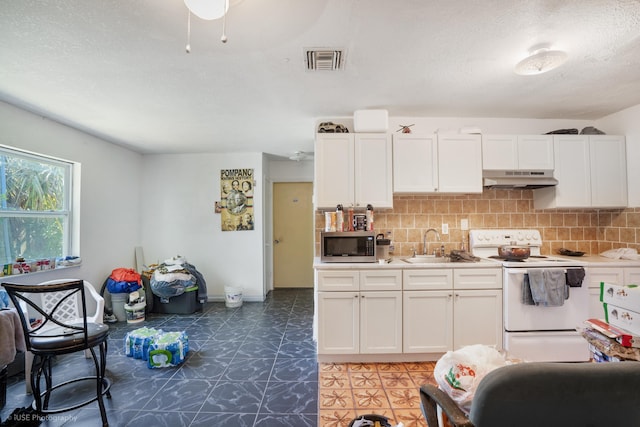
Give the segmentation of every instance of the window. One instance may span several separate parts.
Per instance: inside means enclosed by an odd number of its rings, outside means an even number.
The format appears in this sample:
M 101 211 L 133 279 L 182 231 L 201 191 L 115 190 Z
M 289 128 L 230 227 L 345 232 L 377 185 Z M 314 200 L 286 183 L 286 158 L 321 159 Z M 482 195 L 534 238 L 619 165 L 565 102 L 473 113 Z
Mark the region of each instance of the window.
M 72 191 L 72 163 L 4 147 L 0 147 L 0 264 L 13 263 L 19 257 L 29 260 L 49 259 L 68 255 L 70 251 L 71 233 Z

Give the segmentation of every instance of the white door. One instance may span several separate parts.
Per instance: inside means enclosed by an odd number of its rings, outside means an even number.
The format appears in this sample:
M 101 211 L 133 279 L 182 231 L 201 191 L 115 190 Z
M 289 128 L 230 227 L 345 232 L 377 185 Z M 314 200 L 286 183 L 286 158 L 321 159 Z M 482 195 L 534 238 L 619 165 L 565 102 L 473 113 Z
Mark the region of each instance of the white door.
M 288 182 L 290 183 L 274 183 L 273 190 L 273 283 L 275 288 L 296 288 L 313 287 L 314 226 L 313 224 L 312 183 Z

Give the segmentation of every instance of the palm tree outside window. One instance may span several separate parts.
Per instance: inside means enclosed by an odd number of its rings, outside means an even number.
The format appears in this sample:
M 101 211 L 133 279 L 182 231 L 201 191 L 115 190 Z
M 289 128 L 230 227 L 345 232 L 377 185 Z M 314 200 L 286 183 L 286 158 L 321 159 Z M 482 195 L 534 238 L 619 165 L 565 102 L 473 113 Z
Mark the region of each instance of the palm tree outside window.
M 69 255 L 71 238 L 70 226 L 72 207 L 72 171 L 73 163 L 21 151 L 5 147 L 0 147 L 0 265 L 14 263 L 18 259 L 29 261 L 56 258 Z

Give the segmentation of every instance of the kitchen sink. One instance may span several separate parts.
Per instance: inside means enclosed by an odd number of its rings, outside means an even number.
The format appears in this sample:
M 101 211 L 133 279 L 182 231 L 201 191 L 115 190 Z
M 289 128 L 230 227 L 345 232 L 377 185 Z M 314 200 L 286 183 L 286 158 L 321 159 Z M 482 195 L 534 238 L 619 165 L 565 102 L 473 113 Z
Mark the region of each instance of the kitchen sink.
M 446 257 L 426 256 L 422 256 L 418 255 L 418 256 L 406 258 L 403 258 L 402 261 L 412 264 L 420 264 L 441 263 L 450 262 L 450 258 Z

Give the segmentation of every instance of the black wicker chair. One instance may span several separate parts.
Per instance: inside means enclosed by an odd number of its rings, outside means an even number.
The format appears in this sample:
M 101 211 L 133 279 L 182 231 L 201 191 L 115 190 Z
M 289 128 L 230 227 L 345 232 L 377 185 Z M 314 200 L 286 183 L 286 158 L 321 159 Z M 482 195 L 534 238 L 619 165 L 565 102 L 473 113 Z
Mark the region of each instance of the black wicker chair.
M 33 364 L 31 368 L 30 381 L 34 397 L 33 407 L 40 415 L 53 414 L 73 410 L 97 400 L 100 410 L 103 426 L 109 426 L 102 395 L 110 396 L 110 381 L 105 377 L 107 346 L 109 327 L 103 324 L 87 321 L 87 311 L 85 293 L 85 285 L 83 280 L 71 280 L 63 282 L 34 285 L 2 283 L 20 316 L 25 337 L 27 350 L 33 354 Z M 95 375 L 75 378 L 54 385 L 52 363 L 57 355 L 89 351 L 95 365 Z M 72 388 L 77 382 L 91 381 L 95 382 L 95 394 L 80 402 L 69 403 L 61 407 L 57 405 L 50 405 L 53 396 L 63 396 L 65 403 L 75 393 Z M 69 307 L 73 307 L 74 315 L 69 314 Z M 70 387 L 68 392 L 64 394 L 65 387 Z M 49 304 L 42 304 L 46 299 Z
M 640 406 L 637 401 L 640 388 L 640 362 L 599 363 L 523 363 L 502 367 L 490 372 L 482 380 L 475 391 L 469 415 L 465 414 L 447 394 L 434 385 L 424 385 L 420 388 L 421 406 L 429 427 L 438 427 L 437 406 L 445 413 L 450 424 L 456 427 L 555 427 L 580 426 L 589 427 L 640 426 Z

